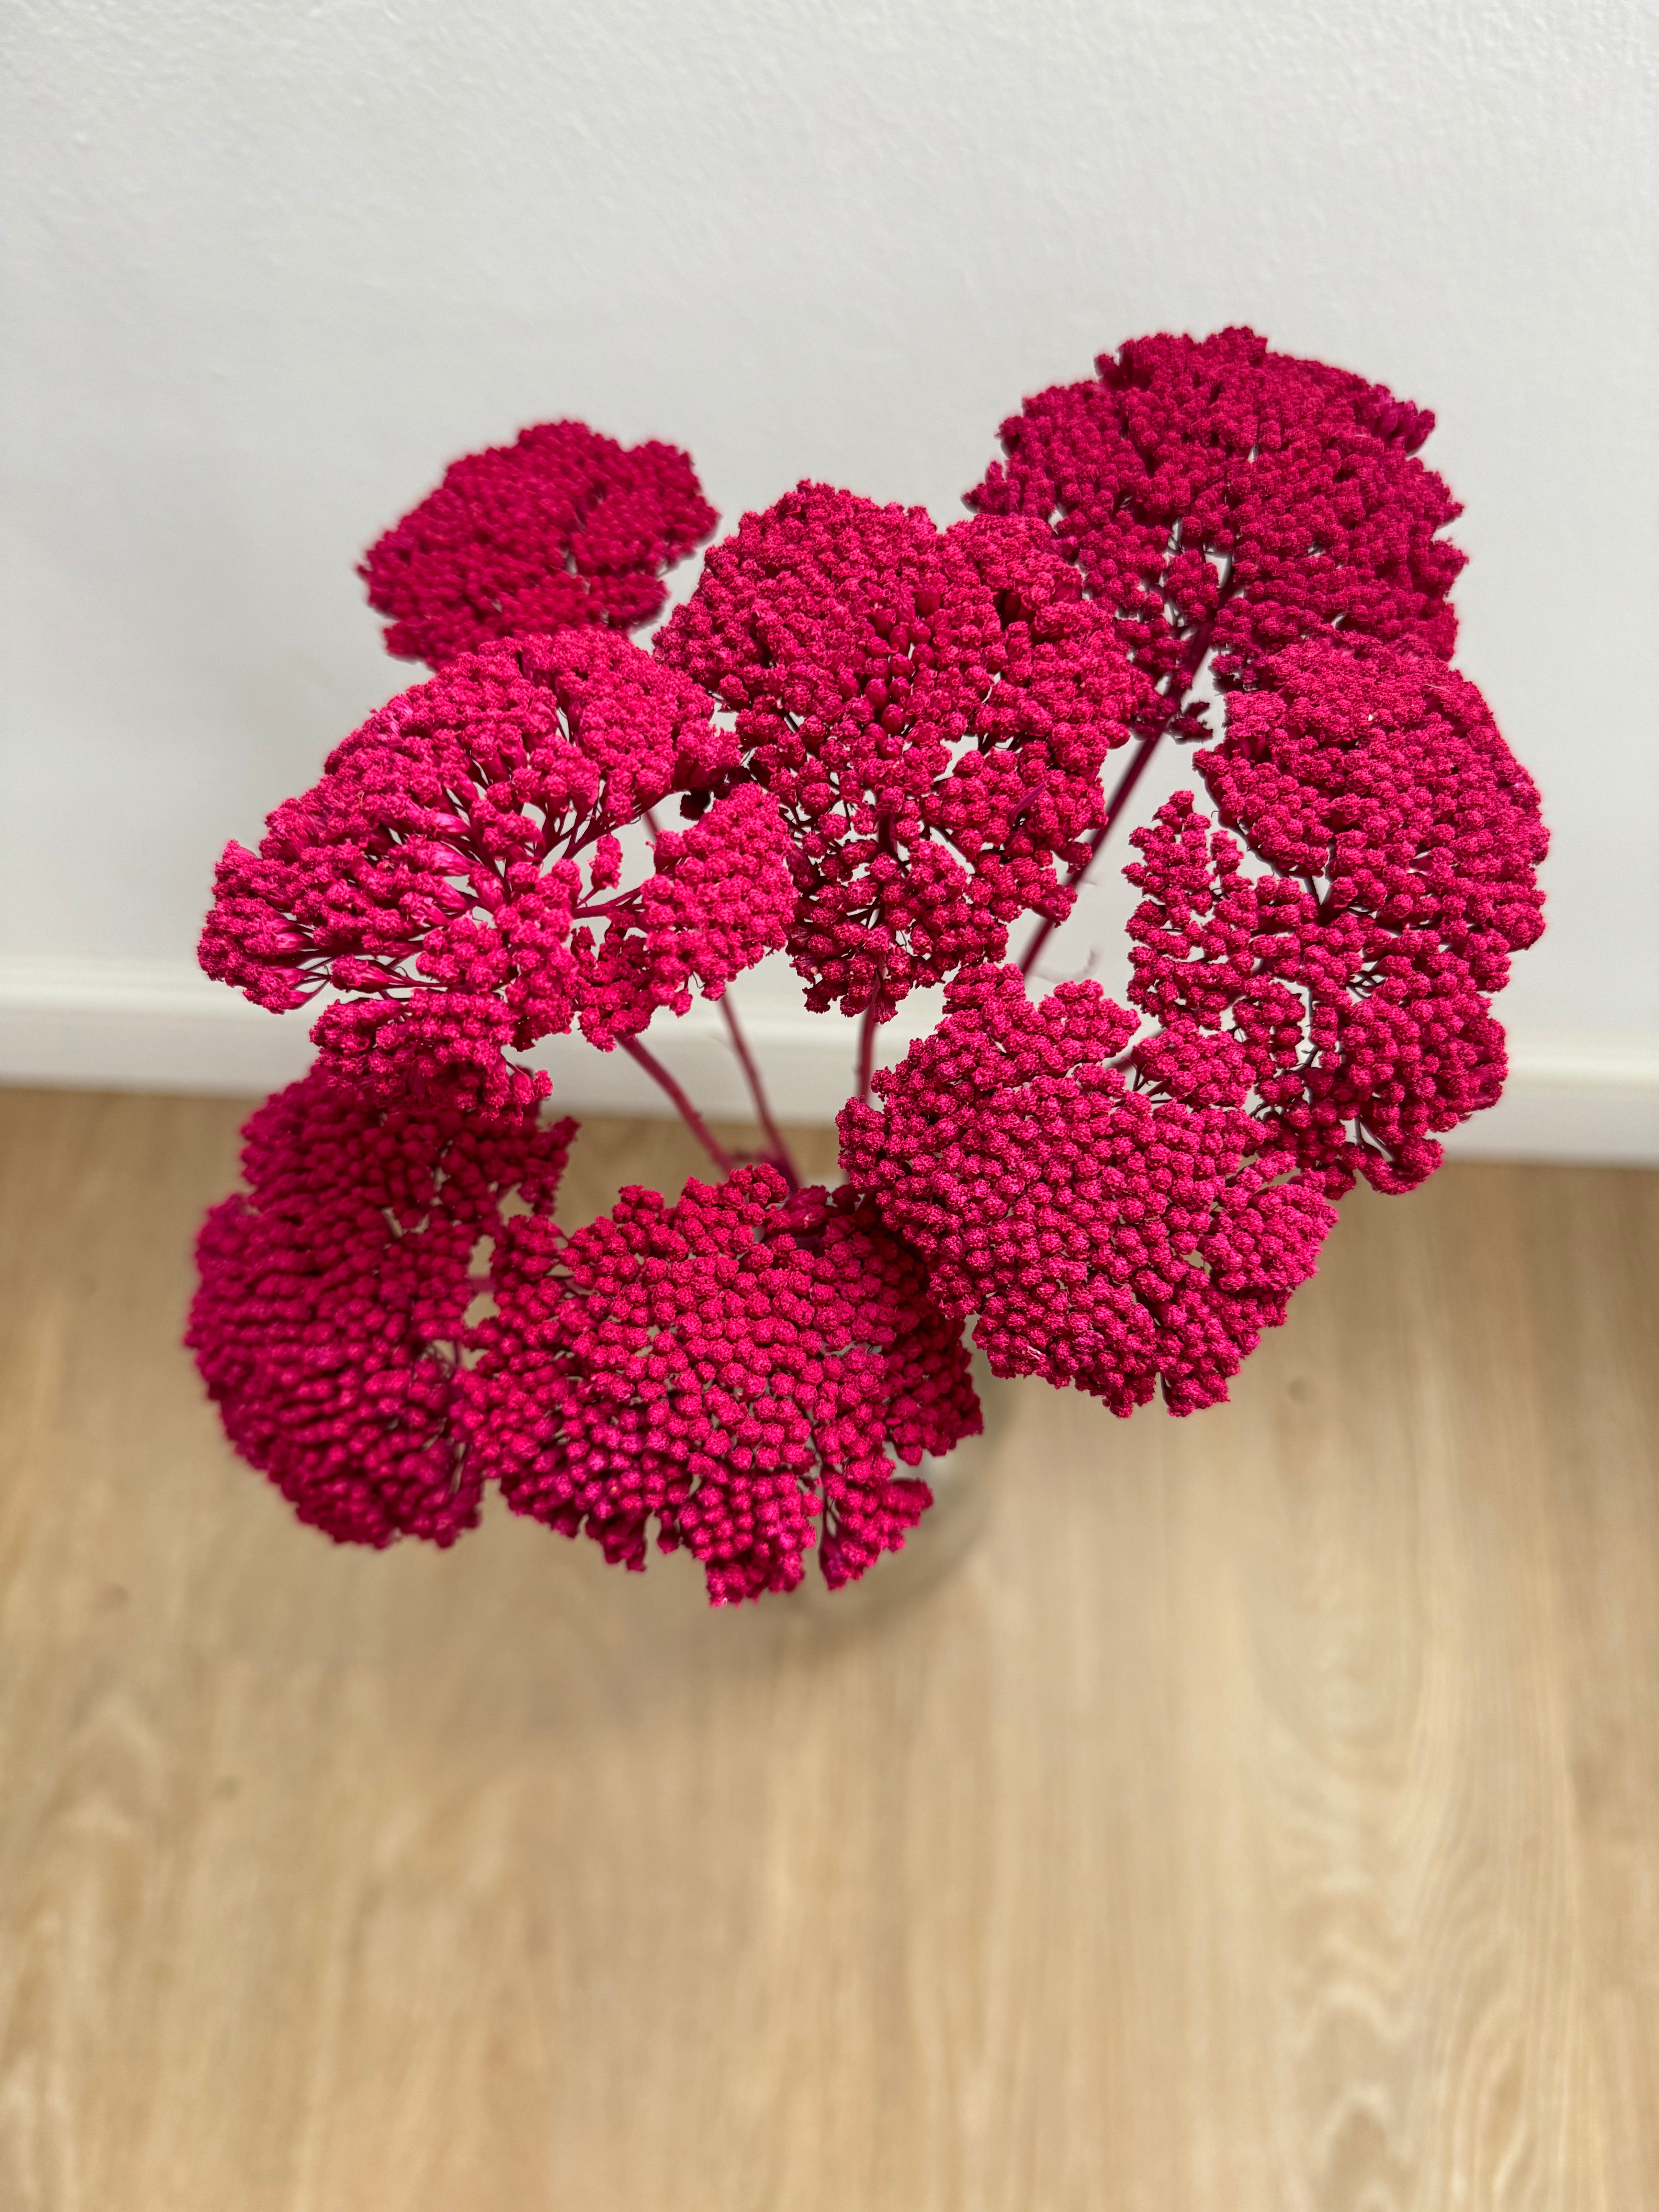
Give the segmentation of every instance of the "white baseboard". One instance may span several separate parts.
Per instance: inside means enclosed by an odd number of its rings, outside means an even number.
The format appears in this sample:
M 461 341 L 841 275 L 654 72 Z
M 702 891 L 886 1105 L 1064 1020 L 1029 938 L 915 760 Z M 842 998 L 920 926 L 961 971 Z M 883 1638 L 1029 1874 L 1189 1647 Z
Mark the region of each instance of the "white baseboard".
M 258 1097 L 301 1075 L 313 1058 L 308 1033 L 319 1008 L 274 1016 L 204 976 L 194 964 L 133 959 L 0 956 L 0 1082 L 128 1091 Z M 763 972 L 746 981 L 741 1012 L 746 1036 L 763 1067 L 775 1112 L 795 1124 L 829 1124 L 851 1090 L 858 1025 L 838 1015 L 809 1015 Z M 705 1111 L 716 1117 L 751 1118 L 745 1090 L 718 1008 L 699 1000 L 682 1020 L 660 1016 L 649 1032 L 650 1045 Z M 603 1054 L 573 1036 L 549 1040 L 525 1057 L 552 1075 L 555 1097 L 577 1112 L 672 1115 L 664 1093 L 620 1050 Z M 938 1016 L 932 1007 L 886 1026 L 881 1036 L 883 1060 L 896 1059 Z
M 1659 1040 L 1510 1034 L 1510 1075 L 1501 1100 L 1444 1139 L 1449 1157 L 1659 1166 Z
M 260 1096 L 301 1074 L 308 1063 L 311 1013 L 273 1017 L 202 976 L 193 965 L 135 959 L 0 956 L 0 1082 L 117 1090 Z M 1511 1078 L 1502 1102 L 1448 1140 L 1457 1157 L 1659 1164 L 1659 1038 L 1510 1035 Z M 799 1124 L 830 1123 L 849 1090 L 855 1025 L 835 1015 L 814 1016 L 789 1003 L 763 970 L 742 997 L 744 1026 L 766 1074 L 778 1117 Z M 575 1111 L 659 1115 L 672 1111 L 661 1094 L 623 1054 L 599 1054 L 574 1037 L 552 1040 L 530 1057 L 552 1073 L 556 1097 Z M 700 1003 L 684 1020 L 653 1025 L 651 1045 L 708 1113 L 746 1119 L 746 1097 L 717 1010 Z M 935 1018 L 935 1006 L 916 1004 L 882 1031 L 882 1059 L 892 1060 Z

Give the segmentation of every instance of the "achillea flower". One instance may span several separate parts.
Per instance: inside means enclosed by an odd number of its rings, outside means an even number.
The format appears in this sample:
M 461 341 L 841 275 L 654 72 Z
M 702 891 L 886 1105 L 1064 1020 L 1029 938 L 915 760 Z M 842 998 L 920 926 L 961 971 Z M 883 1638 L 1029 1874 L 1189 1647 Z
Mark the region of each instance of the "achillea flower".
M 359 566 L 373 608 L 391 619 L 385 642 L 392 654 L 440 667 L 498 637 L 536 635 L 591 623 L 628 631 L 655 618 L 665 600 L 661 574 L 711 532 L 718 521 L 685 453 L 654 441 L 628 449 L 577 421 L 530 426 L 509 446 L 487 449 L 453 463 L 439 486 L 377 542 Z
M 199 954 L 204 969 L 275 1011 L 298 1006 L 326 986 L 344 994 L 313 1031 L 325 1068 L 379 1103 L 422 1096 L 509 1111 L 545 1094 L 548 1081 L 505 1059 L 587 1014 L 605 1044 L 644 1025 L 659 1004 L 685 1005 L 694 978 L 716 997 L 733 975 L 781 944 L 793 896 L 781 824 L 764 793 L 733 792 L 688 836 L 665 844 L 659 877 L 622 890 L 617 831 L 674 789 L 703 793 L 736 765 L 736 740 L 710 723 L 708 696 L 621 637 L 592 629 L 491 646 L 396 698 L 334 750 L 317 786 L 275 810 L 257 855 L 233 842 L 222 860 Z
M 1467 679 L 1418 653 L 1314 641 L 1291 647 L 1261 665 L 1259 690 L 1229 698 L 1224 742 L 1194 757 L 1221 816 L 1279 875 L 1324 880 L 1327 913 L 1364 912 L 1388 930 L 1427 929 L 1467 963 L 1480 989 L 1494 993 L 1507 983 L 1510 953 L 1531 945 L 1541 933 L 1543 902 L 1534 872 L 1548 850 L 1536 787 L 1505 744 L 1480 692 Z
M 1150 690 L 1126 665 L 1104 618 L 1080 600 L 1076 577 L 1042 532 L 1020 521 L 977 520 L 940 532 L 926 514 L 805 483 L 709 551 L 698 587 L 656 640 L 658 659 L 695 678 L 733 711 L 744 768 L 776 800 L 793 839 L 798 904 L 787 947 L 812 1007 L 889 1016 L 911 988 L 1005 953 L 1008 923 L 1026 911 L 1062 918 L 1074 896 L 1056 870 L 1081 860 L 1087 835 L 1101 821 L 1100 763 L 1150 707 Z
M 1138 1079 L 1183 1094 L 1160 1097 L 1132 1085 L 1114 1059 L 1138 1024 L 1091 982 L 1064 983 L 1034 1006 L 1017 970 L 1006 967 L 964 975 L 947 987 L 945 1016 L 933 1033 L 873 1080 L 880 1107 L 850 1101 L 840 1115 L 842 1165 L 890 1227 L 915 1245 L 927 1265 L 931 1293 L 948 1316 L 978 1316 L 973 1335 L 998 1375 L 1036 1374 L 1099 1396 L 1119 1416 L 1149 1401 L 1158 1385 L 1177 1415 L 1216 1403 L 1264 1328 L 1282 1323 L 1291 1291 L 1311 1274 L 1335 1209 L 1277 1152 L 1242 1107 L 1249 1073 L 1220 1039 L 1204 1045 L 1189 1034 L 1139 1057 Z
M 380 1111 L 350 1098 L 314 1071 L 258 1108 L 243 1130 L 246 1189 L 210 1211 L 197 1241 L 199 1279 L 186 1340 L 234 1449 L 270 1479 L 301 1518 L 337 1540 L 381 1547 L 406 1534 L 446 1547 L 477 1522 L 483 1477 L 467 1465 L 456 1412 L 468 1306 L 478 1291 L 470 1265 L 478 1239 L 500 1235 L 501 1200 L 514 1191 L 538 1221 L 551 1208 L 574 1123 L 538 1127 L 532 1111 L 493 1122 L 455 1112 Z
M 1419 653 L 1307 642 L 1262 664 L 1259 690 L 1230 697 L 1224 739 L 1196 758 L 1223 816 L 1276 875 L 1247 876 L 1237 842 L 1206 823 L 1183 793 L 1132 838 L 1144 857 L 1125 872 L 1147 895 L 1132 920 L 1133 1002 L 1158 1019 L 1225 1032 L 1247 1057 L 1261 1120 L 1334 1196 L 1362 1175 L 1385 1191 L 1414 1188 L 1443 1157 L 1436 1138 L 1498 1098 L 1505 1073 L 1503 1032 L 1489 1013 L 1488 995 L 1507 981 L 1509 957 L 1540 934 L 1543 905 L 1534 872 L 1547 848 L 1534 787 L 1508 751 L 1475 688 Z
M 1461 512 L 1442 481 L 1413 457 L 1434 425 L 1433 415 L 1337 368 L 1273 353 L 1254 331 L 1229 328 L 1202 340 L 1164 335 L 1133 341 L 1098 360 L 1095 380 L 1044 391 L 1001 425 L 1005 457 L 966 497 L 981 514 L 1022 514 L 1050 524 L 1137 665 L 1160 684 L 1177 731 L 1196 736 L 1203 725 L 1183 696 L 1207 652 L 1222 689 L 1247 678 L 1258 662 L 1301 637 L 1328 631 L 1393 641 L 1449 661 L 1456 625 L 1446 597 L 1465 556 L 1437 534 Z
M 796 1586 L 816 1537 L 821 1569 L 831 1588 L 860 1577 L 883 1550 L 896 1550 L 932 1499 L 927 1483 L 896 1472 L 981 1426 L 959 1334 L 933 1306 L 921 1264 L 848 1192 L 802 1191 L 794 1199 L 770 1167 L 750 1166 L 716 1189 L 692 1181 L 677 1205 L 647 1189 L 625 1189 L 612 1212 L 566 1237 L 543 1215 L 508 1222 L 493 1268 L 498 1312 L 480 1326 L 481 1358 L 467 1381 L 472 1464 L 499 1481 L 510 1506 L 570 1535 L 586 1531 L 612 1560 L 642 1568 L 653 1520 L 659 1549 L 688 1548 L 704 1566 L 711 1601 L 722 1604 Z

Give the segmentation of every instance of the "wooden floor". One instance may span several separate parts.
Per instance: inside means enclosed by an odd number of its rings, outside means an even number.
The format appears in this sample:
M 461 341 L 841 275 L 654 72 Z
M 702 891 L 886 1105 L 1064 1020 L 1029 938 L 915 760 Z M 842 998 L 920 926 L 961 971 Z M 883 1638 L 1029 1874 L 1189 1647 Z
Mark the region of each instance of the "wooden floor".
M 979 2212 L 1533 2207 L 1641 2212 L 1659 2197 L 1659 1178 L 1632 1172 L 1455 1168 L 1410 1200 L 1351 1200 L 1323 1270 L 1218 1413 L 1118 1425 L 1091 1401 L 1019 1385 L 994 1475 L 988 1527 L 952 1577 L 852 1621 L 785 1601 L 711 1615 L 680 1560 L 635 1577 L 504 1513 L 451 1553 L 350 1554 L 305 1531 L 223 1446 L 178 1343 L 195 1217 L 234 1181 L 236 1108 L 226 1103 L 0 1093 L 0 2203 L 9 2212 Z M 671 1132 L 604 1124 L 577 1146 L 573 1204 L 692 1166 Z

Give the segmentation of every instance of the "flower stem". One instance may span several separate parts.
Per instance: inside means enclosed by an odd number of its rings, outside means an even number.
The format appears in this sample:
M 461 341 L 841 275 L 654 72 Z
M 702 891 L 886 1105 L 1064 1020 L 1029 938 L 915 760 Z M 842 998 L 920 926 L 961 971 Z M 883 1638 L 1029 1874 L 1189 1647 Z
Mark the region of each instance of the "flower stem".
M 715 1138 L 677 1079 L 635 1037 L 618 1038 L 619 1046 L 664 1090 L 684 1122 L 722 1174 L 730 1174 L 736 1162 Z
M 859 1045 L 856 1096 L 860 1102 L 867 1101 L 873 1070 L 876 1033 L 878 1025 L 876 1003 L 873 998 L 863 1014 Z
M 1161 728 L 1139 742 L 1137 752 L 1121 777 L 1109 801 L 1105 818 L 1091 840 L 1087 858 L 1072 871 L 1067 881 L 1072 887 L 1079 884 L 1106 842 L 1165 732 Z M 1021 975 L 1029 976 L 1056 923 L 1053 917 L 1045 917 L 1035 932 L 1021 963 Z
M 1069 886 L 1079 885 L 1103 848 L 1157 747 L 1184 707 L 1208 659 L 1219 615 L 1239 586 L 1235 554 L 1230 551 L 1226 556 L 1215 603 L 1208 617 L 1188 636 L 1179 669 L 1170 679 L 1164 699 L 1166 715 L 1158 729 L 1139 742 L 1139 751 L 1121 778 L 1109 802 L 1105 820 L 1092 837 L 1085 860 L 1067 878 Z M 1052 919 L 1044 919 L 1035 933 L 1021 963 L 1021 976 L 1028 976 L 1055 925 Z M 1253 447 L 1249 458 L 1254 462 L 1258 449 Z
M 757 1117 L 777 1166 L 785 1176 L 793 1192 L 800 1188 L 799 1175 L 784 1139 L 772 1115 L 759 1066 L 754 1059 L 739 1024 L 729 987 L 719 1001 L 732 1045 L 741 1066 Z

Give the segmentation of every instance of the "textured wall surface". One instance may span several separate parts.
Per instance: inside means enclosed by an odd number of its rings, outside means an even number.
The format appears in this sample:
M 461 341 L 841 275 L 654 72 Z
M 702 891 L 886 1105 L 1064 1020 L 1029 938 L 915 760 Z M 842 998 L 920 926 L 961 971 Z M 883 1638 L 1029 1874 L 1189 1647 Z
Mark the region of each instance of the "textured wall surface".
M 1466 502 L 1462 659 L 1543 785 L 1555 830 L 1551 929 L 1504 1004 L 1517 1043 L 1640 1054 L 1659 1036 L 1658 735 L 1649 667 L 1657 590 L 1652 11 L 1629 0 L 1405 0 L 1386 11 L 1315 0 L 1116 0 L 1033 7 L 1009 0 L 509 0 L 477 10 L 429 1 L 14 0 L 5 35 L 5 794 L 0 948 L 14 963 L 187 963 L 216 850 L 313 775 L 325 748 L 399 684 L 351 573 L 360 550 L 461 451 L 558 413 L 688 444 L 728 522 L 807 473 L 952 515 L 1018 400 L 1133 333 L 1251 321 L 1280 346 L 1349 365 L 1439 410 L 1428 454 Z

